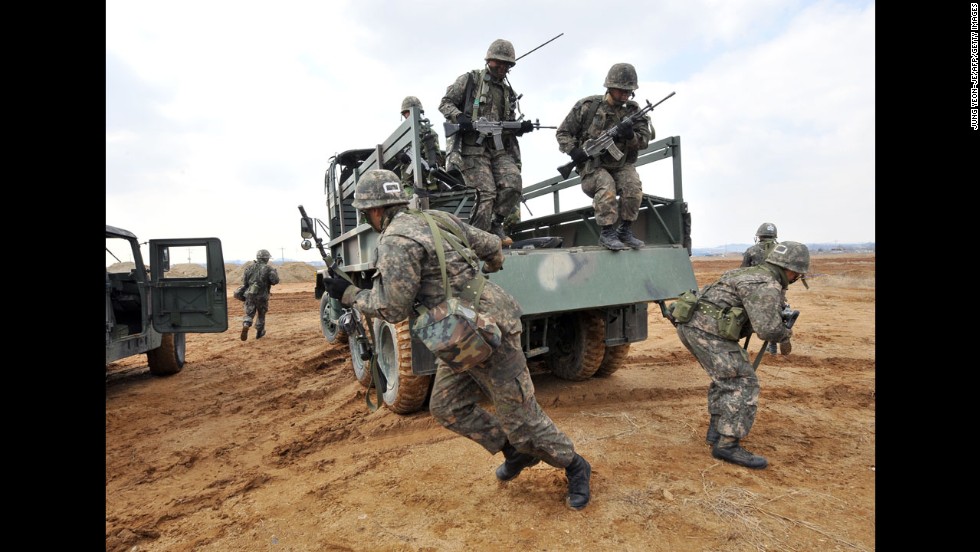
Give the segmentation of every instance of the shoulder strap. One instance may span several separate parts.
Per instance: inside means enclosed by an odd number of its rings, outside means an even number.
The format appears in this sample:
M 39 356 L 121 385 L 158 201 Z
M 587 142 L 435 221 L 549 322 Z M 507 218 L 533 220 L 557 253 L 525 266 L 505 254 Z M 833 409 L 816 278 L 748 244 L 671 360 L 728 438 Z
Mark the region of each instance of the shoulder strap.
M 445 239 L 476 271 L 476 275 L 466 286 L 466 290 L 459 296 L 472 304 L 474 310 L 478 310 L 478 301 L 483 289 L 486 280 L 479 270 L 479 264 L 470 248 L 468 240 L 463 232 L 454 224 L 449 224 L 448 216 L 435 210 L 432 214 L 422 211 L 416 212 L 427 222 L 433 235 L 434 246 L 440 266 L 444 289 L 447 299 L 454 295 L 448 281 L 445 257 L 441 241 Z M 442 219 L 443 225 L 437 223 L 433 214 Z
M 589 100 L 591 104 L 589 109 L 588 114 L 580 123 L 580 131 L 584 132 L 589 127 L 586 125 L 591 125 L 591 124 L 595 117 L 600 104 L 601 100 L 598 96 L 596 96 Z

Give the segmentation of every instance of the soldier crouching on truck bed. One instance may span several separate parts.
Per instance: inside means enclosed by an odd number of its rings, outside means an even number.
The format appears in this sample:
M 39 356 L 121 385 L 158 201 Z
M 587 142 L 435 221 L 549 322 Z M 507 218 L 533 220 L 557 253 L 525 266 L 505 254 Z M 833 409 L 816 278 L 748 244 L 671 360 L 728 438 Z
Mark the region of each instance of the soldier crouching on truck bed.
M 472 309 L 495 322 L 500 332 L 499 343 L 483 361 L 466 362 L 462 367 L 451 367 L 441 358 L 436 359 L 437 366 L 430 401 L 430 413 L 445 427 L 473 441 L 492 454 L 502 451 L 506 460 L 496 469 L 496 479 L 507 482 L 541 461 L 565 471 L 568 487 L 566 502 L 571 509 L 580 510 L 590 502 L 591 465 L 576 452 L 570 438 L 556 427 L 539 405 L 521 345 L 521 307 L 510 294 L 494 282 L 486 280 Z M 477 280 L 484 280 L 478 269 L 480 260 L 485 261 L 481 272 L 495 272 L 503 267 L 504 258 L 499 237 L 464 223 L 454 216 L 438 211 L 417 211 L 408 209 L 409 200 L 397 176 L 391 170 L 368 170 L 356 185 L 353 204 L 380 235 L 377 247 L 377 272 L 371 289 L 361 289 L 340 277 L 324 278 L 328 294 L 346 307 L 355 306 L 365 316 L 399 324 L 418 309 L 433 309 L 447 301 L 447 290 L 458 298 Z M 432 225 L 437 220 L 440 235 L 447 231 L 460 240 L 455 245 L 440 237 L 442 251 L 437 251 Z M 480 406 L 486 395 L 494 403 L 492 412 Z M 437 337 L 451 342 L 451 335 Z

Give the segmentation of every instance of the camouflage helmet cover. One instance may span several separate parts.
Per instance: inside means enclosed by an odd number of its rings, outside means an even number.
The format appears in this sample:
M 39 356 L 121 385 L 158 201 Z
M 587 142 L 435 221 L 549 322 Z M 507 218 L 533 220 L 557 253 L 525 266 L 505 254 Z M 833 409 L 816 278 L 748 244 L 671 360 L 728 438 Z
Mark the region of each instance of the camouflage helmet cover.
M 409 199 L 404 190 L 398 176 L 393 171 L 378 169 L 366 171 L 357 183 L 354 196 L 353 207 L 360 210 L 409 203 Z
M 424 113 L 424 110 L 420 101 L 417 97 L 413 96 L 408 96 L 403 99 L 401 106 L 401 112 L 407 111 L 412 107 L 416 107 L 422 113 Z
M 810 271 L 810 255 L 807 247 L 802 243 L 790 241 L 784 241 L 775 246 L 766 259 L 769 263 L 804 275 Z
M 776 226 L 772 223 L 767 222 L 760 225 L 756 233 L 756 238 L 777 238 L 777 230 Z
M 259 249 L 256 254 L 256 261 L 267 261 L 271 259 L 271 255 L 269 251 L 265 249 Z
M 515 49 L 511 42 L 503 39 L 494 40 L 489 47 L 485 58 L 486 62 L 492 59 L 506 62 L 512 64 L 516 64 L 515 53 Z
M 628 63 L 616 63 L 610 69 L 604 83 L 604 88 L 613 88 L 633 91 L 638 88 L 638 78 L 634 66 Z

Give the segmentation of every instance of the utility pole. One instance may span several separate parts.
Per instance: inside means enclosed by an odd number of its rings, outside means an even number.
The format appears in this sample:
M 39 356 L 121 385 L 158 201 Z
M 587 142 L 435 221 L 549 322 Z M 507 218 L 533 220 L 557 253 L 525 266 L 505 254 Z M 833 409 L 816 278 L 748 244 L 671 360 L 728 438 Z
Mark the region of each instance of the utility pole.
M 281 264 L 284 264 L 284 249 L 285 248 L 281 247 Z

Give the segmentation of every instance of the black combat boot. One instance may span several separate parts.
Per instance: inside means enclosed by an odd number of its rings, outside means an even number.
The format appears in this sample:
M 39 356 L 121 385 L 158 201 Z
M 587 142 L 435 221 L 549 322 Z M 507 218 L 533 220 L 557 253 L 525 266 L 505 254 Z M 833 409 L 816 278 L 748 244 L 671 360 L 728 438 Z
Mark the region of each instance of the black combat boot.
M 241 333 L 240 338 L 242 341 L 246 341 L 248 337 L 249 327 L 250 329 L 250 324 L 246 322 L 243 326 Z
M 591 465 L 581 456 L 576 454 L 571 464 L 565 468 L 568 485 L 568 494 L 566 500 L 568 507 L 574 510 L 581 510 L 590 502 L 590 491 Z
M 631 248 L 636 249 L 642 248 L 645 244 L 645 243 L 634 236 L 631 229 L 632 221 L 623 220 L 617 230 L 617 236 L 622 243 Z
M 752 469 L 763 469 L 767 467 L 768 463 L 765 457 L 753 454 L 741 447 L 739 439 L 722 435 L 712 450 L 712 457 Z
M 777 354 L 777 343 L 774 341 L 768 343 L 767 349 L 769 353 L 773 355 Z
M 518 452 L 509 442 L 506 442 L 502 450 L 505 460 L 496 470 L 496 477 L 501 481 L 508 481 L 513 479 L 519 475 L 523 469 L 531 467 L 539 463 L 540 459 L 528 454 Z
M 505 218 L 495 214 L 493 217 L 489 231 L 500 238 L 503 246 L 508 246 L 513 244 L 513 240 L 504 233 L 503 223 Z
M 266 333 L 264 329 L 265 328 L 257 328 L 256 340 L 257 339 L 261 339 Z
M 611 250 L 627 250 L 629 247 L 621 242 L 613 225 L 602 226 L 599 238 L 599 244 Z
M 719 416 L 715 415 L 711 415 L 709 424 L 706 436 L 706 443 L 711 445 L 715 445 L 719 441 L 720 437 L 720 433 L 716 429 Z

